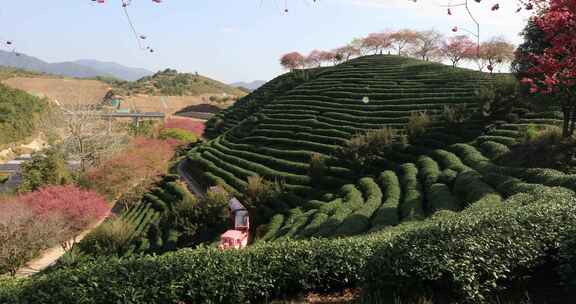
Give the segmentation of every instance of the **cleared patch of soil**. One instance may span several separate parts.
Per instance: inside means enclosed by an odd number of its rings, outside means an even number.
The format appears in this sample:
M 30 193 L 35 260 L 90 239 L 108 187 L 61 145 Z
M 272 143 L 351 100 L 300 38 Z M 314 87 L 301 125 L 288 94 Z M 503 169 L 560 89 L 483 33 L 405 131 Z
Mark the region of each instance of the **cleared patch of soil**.
M 53 101 L 57 101 L 63 105 L 82 105 L 97 104 L 101 102 L 106 94 L 111 88 L 108 84 L 95 80 L 64 79 L 36 78 L 15 77 L 1 81 L 5 84 L 11 87 L 19 89 L 40 97 L 46 97 Z

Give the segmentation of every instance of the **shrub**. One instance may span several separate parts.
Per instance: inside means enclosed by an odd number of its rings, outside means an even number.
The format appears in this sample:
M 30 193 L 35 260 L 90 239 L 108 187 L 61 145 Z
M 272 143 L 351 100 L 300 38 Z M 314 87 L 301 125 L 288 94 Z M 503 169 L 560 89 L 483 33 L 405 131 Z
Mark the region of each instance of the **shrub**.
M 121 256 L 126 251 L 136 227 L 130 223 L 121 218 L 115 218 L 107 221 L 103 223 L 79 243 L 78 246 L 82 253 L 93 255 L 114 255 Z
M 387 244 L 382 244 L 371 258 L 366 267 L 366 298 L 379 299 L 383 302 L 395 296 L 410 299 L 414 295 L 431 297 L 440 302 L 454 303 L 492 303 L 491 297 L 503 286 L 510 286 L 512 282 L 525 280 L 526 270 L 545 263 L 552 249 L 558 246 L 563 231 L 575 224 L 576 216 L 573 212 L 576 207 L 574 198 L 571 194 L 564 192 L 557 193 L 558 189 L 549 188 L 544 191 L 532 192 L 511 197 L 506 203 L 493 208 L 468 210 L 456 215 L 441 218 L 433 221 L 435 223 L 402 235 Z
M 194 134 L 188 131 L 181 129 L 173 128 L 169 128 L 171 129 L 164 129 L 160 131 L 160 133 L 159 138 L 165 140 L 172 139 L 185 144 L 194 143 L 196 143 L 198 139 L 197 138 Z
M 460 105 L 444 105 L 442 115 L 442 120 L 450 126 L 452 126 L 464 123 L 469 117 L 470 110 L 468 109 L 466 104 L 462 104 Z
M 383 203 L 376 213 L 372 220 L 373 230 L 377 230 L 387 226 L 394 226 L 400 223 L 398 206 L 401 198 L 401 190 L 400 183 L 396 174 L 392 171 L 385 171 L 380 176 L 379 181 L 383 188 L 384 195 L 383 199 Z
M 67 168 L 66 160 L 62 152 L 55 148 L 51 148 L 47 150 L 33 154 L 31 161 L 27 162 L 22 165 L 22 182 L 18 189 L 19 192 L 27 192 L 34 191 L 46 185 L 64 185 L 72 182 L 72 177 Z
M 424 218 L 424 212 L 422 192 L 422 187 L 417 178 L 418 170 L 415 164 L 409 163 L 401 166 L 400 182 L 402 186 L 404 196 L 399 207 L 400 215 L 402 221 L 419 220 Z
M 410 116 L 409 120 L 406 126 L 406 134 L 408 135 L 408 139 L 411 141 L 415 140 L 426 132 L 428 128 L 432 125 L 432 118 L 425 112 L 412 112 Z
M 283 214 L 278 214 L 274 216 L 273 216 L 270 222 L 267 226 L 266 228 L 267 230 L 265 235 L 259 240 L 264 241 L 272 240 L 276 235 L 284 223 L 285 218 Z
M 444 184 L 445 184 L 451 187 L 456 179 L 459 173 L 451 169 L 444 169 L 438 178 L 438 182 Z
M 312 184 L 317 185 L 321 184 L 322 179 L 327 173 L 328 169 L 325 158 L 321 154 L 317 153 L 313 153 L 310 157 L 309 167 L 308 171 L 308 175 L 310 178 Z
M 457 199 L 451 194 L 450 189 L 447 185 L 443 184 L 434 184 L 429 187 L 428 196 L 427 194 L 429 209 L 430 213 L 434 213 L 442 210 L 457 211 L 460 209 L 460 206 Z
M 485 183 L 477 172 L 473 171 L 468 171 L 459 174 L 454 183 L 454 194 L 458 196 L 464 205 L 463 208 L 472 205 L 472 204 L 482 206 L 494 206 L 499 205 L 502 201 L 501 196 L 489 185 Z
M 302 241 L 262 242 L 241 251 L 223 251 L 204 247 L 197 250 L 184 250 L 159 256 L 146 256 L 128 259 L 105 258 L 85 263 L 82 267 L 62 269 L 10 285 L 0 292 L 0 303 L 77 303 L 79 298 L 92 303 L 121 302 L 130 296 L 132 303 L 216 303 L 226 299 L 230 303 L 262 302 L 278 297 L 310 291 L 341 290 L 345 288 L 364 287 L 365 301 L 376 300 L 383 302 L 394 296 L 402 296 L 409 292 L 414 296 L 448 296 L 444 302 L 471 303 L 489 302 L 498 287 L 510 286 L 525 279 L 525 274 L 549 259 L 558 247 L 566 230 L 576 225 L 576 203 L 572 195 L 559 193 L 557 188 L 515 196 L 503 204 L 490 209 L 472 209 L 457 213 L 443 212 L 426 221 L 400 225 L 375 234 L 358 237 Z M 230 278 L 234 278 L 232 289 Z
M 494 159 L 499 158 L 503 156 L 511 150 L 505 145 L 496 142 L 486 141 L 481 144 L 480 147 L 483 153 L 487 155 L 490 159 Z
M 529 125 L 525 127 L 522 131 L 522 140 L 526 143 L 532 142 L 537 138 L 539 133 L 538 128 L 535 124 L 530 123 Z
M 371 130 L 364 133 L 356 135 L 346 142 L 346 144 L 337 149 L 336 155 L 341 161 L 348 164 L 359 173 L 361 173 L 375 161 L 384 156 L 384 153 L 390 145 L 397 142 L 399 138 L 395 130 L 386 127 L 378 130 Z
M 381 206 L 383 195 L 377 183 L 371 178 L 362 178 L 358 183 L 361 188 L 362 189 L 366 199 L 364 204 L 356 211 L 347 217 L 337 229 L 334 234 L 337 236 L 347 236 L 356 235 L 365 232 L 370 228 L 371 224 L 370 220 L 377 209 Z

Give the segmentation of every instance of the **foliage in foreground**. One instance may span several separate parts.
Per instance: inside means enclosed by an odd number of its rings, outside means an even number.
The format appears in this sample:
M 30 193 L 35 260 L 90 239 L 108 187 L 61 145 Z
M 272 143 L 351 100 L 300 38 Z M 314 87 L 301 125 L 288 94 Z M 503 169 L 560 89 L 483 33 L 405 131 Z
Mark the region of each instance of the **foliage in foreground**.
M 481 303 L 487 301 L 507 282 L 522 280 L 526 271 L 542 264 L 559 246 L 564 234 L 576 223 L 576 201 L 572 192 L 555 188 L 543 187 L 534 192 L 512 196 L 505 203 L 489 209 L 474 206 L 460 213 L 443 212 L 428 220 L 405 224 L 366 236 L 330 240 L 292 241 L 257 244 L 244 251 L 221 251 L 211 248 L 181 251 L 157 257 L 144 257 L 121 260 L 108 258 L 87 263 L 77 268 L 62 269 L 24 281 L 19 285 L 13 282 L 0 283 L 0 302 L 7 303 L 101 303 L 120 302 L 143 303 L 174 303 L 180 301 L 195 303 L 234 303 L 263 302 L 279 296 L 313 290 L 334 290 L 350 287 L 365 287 L 364 301 L 401 294 L 407 290 L 421 293 L 415 295 L 438 296 L 438 292 L 444 293 L 451 301 Z M 562 257 L 561 263 L 572 258 L 573 253 Z

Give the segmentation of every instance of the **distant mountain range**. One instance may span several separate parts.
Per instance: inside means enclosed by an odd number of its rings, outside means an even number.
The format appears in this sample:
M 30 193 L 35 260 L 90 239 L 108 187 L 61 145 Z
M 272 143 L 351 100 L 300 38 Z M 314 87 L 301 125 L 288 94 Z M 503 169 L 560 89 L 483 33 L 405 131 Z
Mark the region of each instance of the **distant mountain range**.
M 232 83 L 229 85 L 236 87 L 240 87 L 248 89 L 252 91 L 253 91 L 257 89 L 266 83 L 266 81 L 258 80 L 250 82 L 238 82 Z
M 128 67 L 112 62 L 103 62 L 95 60 L 80 60 L 69 62 L 49 63 L 34 57 L 23 54 L 16 55 L 15 53 L 3 51 L 0 50 L 0 66 L 5 66 L 27 70 L 70 77 L 85 78 L 89 78 L 98 76 L 109 77 L 132 81 L 154 74 L 153 72 L 145 69 Z

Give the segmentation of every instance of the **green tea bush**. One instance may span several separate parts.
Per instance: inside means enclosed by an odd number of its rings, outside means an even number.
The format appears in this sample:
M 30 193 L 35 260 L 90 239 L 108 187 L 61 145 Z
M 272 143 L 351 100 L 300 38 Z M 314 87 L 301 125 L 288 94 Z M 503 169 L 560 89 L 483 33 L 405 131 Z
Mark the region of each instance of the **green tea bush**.
M 277 215 L 273 216 L 270 222 L 267 226 L 266 229 L 267 229 L 266 234 L 259 240 L 263 241 L 267 241 L 273 239 L 280 229 L 284 223 L 285 218 L 283 214 L 275 214 Z
M 432 220 L 436 223 L 402 234 L 388 243 L 383 243 L 375 252 L 366 267 L 366 301 L 379 299 L 380 304 L 396 296 L 407 300 L 415 296 L 426 296 L 442 302 L 473 303 L 487 303 L 495 295 L 499 288 L 517 280 L 523 280 L 525 271 L 546 262 L 552 248 L 557 248 L 564 232 L 574 224 L 576 219 L 574 195 L 548 187 L 546 190 L 513 196 L 502 205 L 491 208 L 482 208 L 465 211 L 458 215 Z
M 314 215 L 314 216 L 310 222 L 302 231 L 299 236 L 299 238 L 307 238 L 312 236 L 316 234 L 319 230 L 322 225 L 328 220 L 330 216 L 325 213 L 319 212 Z
M 84 238 L 78 245 L 79 249 L 82 253 L 97 256 L 109 256 L 111 255 L 122 256 L 128 247 L 136 228 L 132 223 L 126 221 L 121 218 L 117 218 L 106 221 Z
M 510 152 L 510 149 L 505 145 L 495 142 L 489 141 L 487 141 L 480 144 L 480 148 L 485 155 L 491 159 L 495 159 L 500 157 L 504 155 L 509 152 Z
M 458 172 L 455 171 L 451 169 L 444 169 L 438 178 L 438 182 L 444 184 L 448 185 L 451 188 L 458 175 Z
M 366 199 L 364 205 L 345 219 L 341 225 L 335 232 L 335 236 L 347 236 L 356 235 L 365 232 L 370 228 L 371 224 L 370 220 L 376 211 L 381 206 L 383 195 L 377 183 L 371 178 L 363 178 L 358 183 L 363 192 Z
M 399 207 L 401 221 L 419 220 L 425 218 L 422 192 L 422 186 L 417 178 L 418 174 L 418 169 L 413 163 L 409 163 L 401 166 L 400 169 L 400 181 L 403 191 L 403 198 Z
M 351 209 L 356 210 L 360 208 L 364 205 L 364 198 L 361 191 L 354 185 L 353 184 L 350 184 L 342 186 L 341 190 L 341 194 L 343 199 L 343 203 Z
M 398 205 L 399 207 L 402 190 L 397 175 L 392 171 L 385 171 L 380 175 L 379 180 L 380 184 L 384 188 L 383 202 L 380 208 L 376 212 L 372 220 L 373 231 L 387 226 L 394 226 L 400 223 Z
M 418 158 L 417 164 L 419 169 L 419 177 L 425 189 L 429 189 L 432 185 L 436 183 L 441 173 L 438 164 L 431 158 L 427 156 L 422 156 Z
M 492 206 L 501 204 L 502 200 L 501 196 L 489 185 L 484 182 L 481 175 L 474 171 L 468 171 L 459 174 L 454 183 L 454 187 L 453 191 L 456 196 L 458 196 L 463 205 L 463 208 L 471 205 Z
M 428 205 L 430 213 L 434 213 L 442 210 L 457 211 L 461 208 L 457 198 L 453 196 L 448 186 L 444 184 L 437 183 L 430 186 L 427 193 Z
M 364 287 L 364 301 L 386 301 L 396 296 L 428 296 L 460 303 L 488 303 L 499 289 L 525 279 L 525 274 L 551 258 L 576 224 L 576 202 L 572 194 L 548 188 L 544 191 L 515 195 L 505 203 L 488 209 L 470 209 L 456 214 L 443 212 L 423 222 L 404 224 L 373 234 L 350 238 L 260 243 L 241 251 L 222 251 L 212 248 L 187 249 L 159 256 L 147 256 L 124 259 L 106 258 L 87 262 L 80 267 L 66 268 L 20 281 L 0 281 L 0 302 L 9 304 L 24 303 L 113 303 L 120 302 L 143 303 L 244 303 L 265 302 L 277 297 L 310 291 L 341 290 L 345 288 Z

